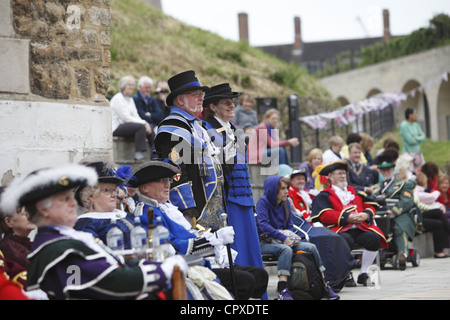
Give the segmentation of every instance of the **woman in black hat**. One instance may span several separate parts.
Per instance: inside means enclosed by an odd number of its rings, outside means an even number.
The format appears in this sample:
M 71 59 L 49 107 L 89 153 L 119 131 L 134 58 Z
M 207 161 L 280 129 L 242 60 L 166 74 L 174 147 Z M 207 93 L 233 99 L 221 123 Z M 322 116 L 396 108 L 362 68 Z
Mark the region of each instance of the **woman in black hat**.
M 206 94 L 204 102 L 205 112 L 210 115 L 206 117 L 208 131 L 217 147 L 221 149 L 220 158 L 224 173 L 225 181 L 225 199 L 229 225 L 233 226 L 235 230 L 235 241 L 231 246 L 239 253 L 236 259 L 237 264 L 242 265 L 262 267 L 262 262 L 258 235 L 254 215 L 254 203 L 245 152 L 246 148 L 242 129 L 236 130 L 230 121 L 234 116 L 234 112 L 235 106 L 233 100 L 240 95 L 233 91 L 228 83 L 223 83 L 210 88 L 209 92 Z
M 73 230 L 77 215 L 76 208 L 77 204 L 71 189 L 84 185 L 96 185 L 97 175 L 94 169 L 79 165 L 72 164 L 63 166 L 37 170 L 26 176 L 15 180 L 7 187 L 0 200 L 0 209 L 7 214 L 12 212 L 21 206 L 25 206 L 32 222 L 37 225 L 38 229 L 29 258 L 28 275 L 28 290 L 40 289 L 47 293 L 49 299 L 135 299 L 144 293 L 152 293 L 165 288 L 171 277 L 174 265 L 178 264 L 184 272 L 187 267 L 183 258 L 170 258 L 161 264 L 143 260 L 133 266 L 126 265 L 122 257 L 113 255 L 102 242 L 96 241 L 91 234 Z
M 80 205 L 88 211 L 80 215 L 77 220 L 74 229 L 81 231 L 92 233 L 95 237 L 100 239 L 107 245 L 106 237 L 108 232 L 114 225 L 110 222 L 114 219 L 117 226 L 124 234 L 124 249 L 131 249 L 130 233 L 134 226 L 134 216 L 116 208 L 116 198 L 118 194 L 117 187 L 123 184 L 124 180 L 116 176 L 114 165 L 101 161 L 86 164 L 87 166 L 95 168 L 99 177 L 97 185 L 91 186 L 79 187 L 76 192 L 76 197 Z

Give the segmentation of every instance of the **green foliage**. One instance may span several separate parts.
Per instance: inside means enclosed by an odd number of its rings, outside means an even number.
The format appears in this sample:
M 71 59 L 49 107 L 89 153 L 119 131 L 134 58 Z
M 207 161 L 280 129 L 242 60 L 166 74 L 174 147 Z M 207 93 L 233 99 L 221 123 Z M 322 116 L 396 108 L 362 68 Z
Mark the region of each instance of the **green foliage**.
M 429 28 L 421 28 L 412 32 L 410 35 L 396 37 L 387 42 L 379 42 L 369 46 L 361 47 L 360 52 L 361 59 L 357 67 L 361 67 L 385 61 L 420 52 L 441 46 L 450 44 L 450 17 L 445 14 L 437 14 L 429 22 Z M 348 70 L 355 67 L 351 63 L 351 53 L 347 52 L 342 52 L 335 57 L 332 61 L 327 61 L 323 70 L 317 76 L 322 77 Z
M 440 14 L 435 16 L 430 20 L 430 24 L 428 28 L 421 28 L 412 32 L 411 35 L 395 38 L 386 43 L 379 43 L 361 48 L 361 57 L 362 59 L 359 66 L 364 66 L 392 59 L 442 46 L 450 43 L 450 17 L 445 14 Z

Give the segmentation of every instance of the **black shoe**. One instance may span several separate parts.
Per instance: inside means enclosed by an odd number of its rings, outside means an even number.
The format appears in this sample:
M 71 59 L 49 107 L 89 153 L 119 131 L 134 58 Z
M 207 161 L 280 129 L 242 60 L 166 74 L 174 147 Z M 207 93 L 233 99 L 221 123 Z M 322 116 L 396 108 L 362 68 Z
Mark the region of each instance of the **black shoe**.
M 352 273 L 350 272 L 346 280 L 345 279 L 345 283 L 344 286 L 347 287 L 355 287 L 357 286 L 354 280 Z
M 358 284 L 362 284 L 363 286 L 367 286 L 367 282 L 369 278 L 367 274 L 368 273 L 361 273 L 358 277 L 357 282 Z

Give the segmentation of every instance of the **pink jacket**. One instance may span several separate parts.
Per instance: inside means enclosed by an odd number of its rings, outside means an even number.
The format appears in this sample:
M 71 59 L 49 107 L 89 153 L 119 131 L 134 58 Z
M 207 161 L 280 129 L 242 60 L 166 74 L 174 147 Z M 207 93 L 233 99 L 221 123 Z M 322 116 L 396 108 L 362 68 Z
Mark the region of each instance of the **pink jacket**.
M 269 131 L 267 127 L 266 123 L 260 123 L 255 129 L 255 133 L 251 137 L 249 141 L 248 148 L 248 163 L 252 164 L 261 163 L 262 156 L 267 148 L 275 148 L 288 146 L 290 141 L 286 140 L 279 141 L 278 129 L 271 129 L 272 135 L 269 135 Z

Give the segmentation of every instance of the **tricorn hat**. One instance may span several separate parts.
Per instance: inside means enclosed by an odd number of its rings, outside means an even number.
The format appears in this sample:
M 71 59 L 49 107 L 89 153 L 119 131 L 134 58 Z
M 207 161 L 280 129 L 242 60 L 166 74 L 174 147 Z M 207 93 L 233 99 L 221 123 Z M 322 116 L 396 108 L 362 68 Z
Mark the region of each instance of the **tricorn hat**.
M 168 80 L 168 84 L 171 91 L 167 97 L 166 102 L 168 106 L 173 106 L 173 99 L 177 96 L 184 93 L 191 91 L 197 90 L 208 91 L 209 87 L 205 86 L 201 86 L 198 80 L 195 76 L 195 72 L 193 70 L 189 70 L 175 75 Z
M 382 169 L 390 168 L 395 166 L 395 164 L 394 164 L 391 156 L 384 154 L 383 154 L 378 157 L 379 162 L 379 168 Z
M 324 166 L 319 173 L 322 176 L 328 176 L 328 174 L 338 169 L 340 169 L 347 170 L 348 166 L 348 163 L 344 161 L 334 161 L 336 162 L 332 162 Z
M 126 184 L 132 187 L 136 188 L 146 183 L 158 180 L 164 178 L 171 178 L 181 172 L 181 170 L 178 165 L 174 164 L 171 160 L 166 159 L 164 160 L 152 160 L 141 164 L 134 169 L 132 175 L 126 182 Z
M 26 176 L 16 179 L 8 186 L 7 186 L 0 199 L 0 208 L 2 212 L 8 215 L 16 211 L 19 207 L 35 203 L 54 194 L 84 185 L 94 185 L 97 181 L 97 172 L 92 168 L 77 164 L 70 164 L 57 167 L 44 168 L 36 170 Z
M 223 83 L 218 85 L 211 87 L 205 96 L 203 103 L 203 106 L 206 107 L 212 102 L 215 102 L 221 99 L 229 99 L 227 98 L 233 99 L 241 95 L 237 92 L 233 92 L 229 84 L 230 83 Z
M 308 179 L 308 175 L 307 177 L 306 170 L 303 168 L 299 169 L 297 169 L 292 171 L 290 175 L 290 177 L 291 179 L 297 175 L 299 175 L 300 174 L 305 176 L 305 181 L 309 180 Z

